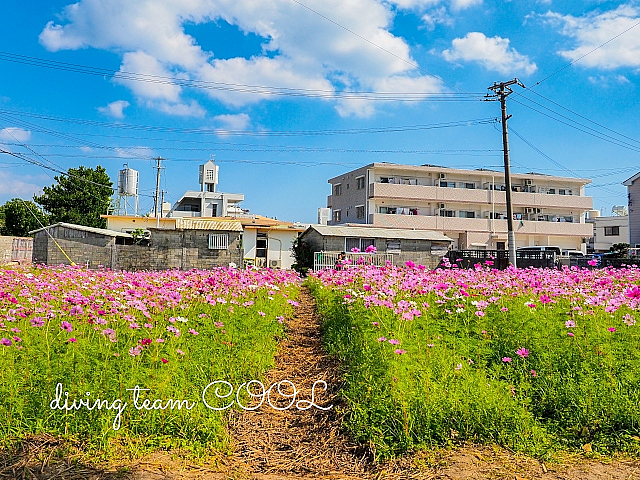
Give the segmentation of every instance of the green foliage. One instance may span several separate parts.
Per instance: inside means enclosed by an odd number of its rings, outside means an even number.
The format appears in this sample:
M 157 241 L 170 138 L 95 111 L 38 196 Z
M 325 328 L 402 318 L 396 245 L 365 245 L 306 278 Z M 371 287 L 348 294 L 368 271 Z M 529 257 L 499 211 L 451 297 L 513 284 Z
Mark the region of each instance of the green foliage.
M 31 201 L 24 201 L 19 198 L 15 198 L 8 201 L 0 207 L 0 235 L 24 237 L 29 236 L 28 232 L 42 227 L 48 225 L 48 220 L 37 205 Z
M 612 245 L 609 250 L 609 251 L 614 253 L 615 254 L 610 257 L 617 258 L 626 258 L 628 257 L 628 253 L 630 246 L 630 244 L 626 243 L 618 243 L 613 245 Z
M 293 242 L 291 249 L 295 262 L 292 266 L 293 269 L 301 273 L 306 273 L 308 269 L 313 269 L 313 252 L 312 247 L 298 236 Z
M 235 310 L 219 298 L 209 303 L 196 294 L 187 294 L 181 284 L 185 299 L 163 310 L 157 303 L 146 315 L 134 308 L 123 318 L 111 318 L 107 326 L 92 321 L 89 307 L 85 305 L 87 312 L 59 317 L 62 312 L 68 312 L 67 293 L 48 295 L 47 310 L 58 314 L 40 318 L 43 326 L 34 326 L 22 316 L 10 324 L 21 337 L 20 341 L 4 332 L 0 336 L 14 338 L 12 347 L 0 346 L 0 444 L 6 444 L 29 435 L 44 433 L 69 436 L 89 450 L 109 455 L 110 445 L 115 442 L 130 446 L 132 455 L 160 448 L 182 448 L 198 456 L 210 449 L 228 453 L 230 447 L 226 422 L 229 411 L 221 408 L 230 403 L 230 398 L 216 399 L 213 387 L 207 391 L 207 403 L 221 410 L 208 409 L 202 402 L 203 389 L 212 381 L 228 381 L 237 389 L 243 382 L 263 378 L 265 371 L 273 366 L 278 340 L 284 336 L 283 325 L 275 321 L 276 315 L 290 315 L 291 308 L 285 301 L 296 296 L 298 287 L 285 287 L 273 296 L 265 286 L 233 299 L 246 306 L 235 305 Z M 117 398 L 128 404 L 121 417 L 120 429 L 113 429 L 117 411 L 106 406 L 93 410 L 82 408 L 66 411 L 50 404 L 56 397 L 57 384 L 62 384 L 62 392 L 68 392 L 69 404 L 75 399 L 108 400 L 110 406 Z M 73 279 L 53 280 L 35 269 L 27 273 L 38 276 L 51 289 L 93 298 L 95 291 L 78 288 Z M 145 399 L 160 399 L 165 406 L 169 400 L 188 401 L 194 408 L 174 408 L 151 410 L 135 406 L 132 390 L 136 385 L 143 389 L 136 404 L 141 405 Z M 23 298 L 27 287 L 15 283 L 15 289 L 5 292 L 12 297 Z M 96 305 L 108 303 L 113 291 L 105 290 Z M 72 322 L 72 333 L 61 328 L 61 318 Z M 86 276 L 85 288 L 96 281 L 97 276 Z M 243 391 L 242 402 L 248 404 L 247 394 Z M 179 328 L 179 335 L 167 330 Z M 63 405 L 66 397 L 63 393 L 59 405 Z M 149 345 L 140 342 L 148 338 Z
M 111 203 L 111 196 L 113 192 L 112 183 L 106 171 L 102 166 L 98 166 L 94 169 L 82 166 L 77 168 L 69 168 L 68 174 L 55 177 L 57 184 L 44 188 L 42 196 L 34 196 L 34 201 L 43 207 L 45 211 L 49 213 L 51 223 L 63 222 L 100 228 L 106 228 L 106 220 L 99 216 L 107 214 Z
M 450 445 L 462 441 L 494 443 L 541 458 L 549 458 L 564 450 L 580 451 L 586 443 L 600 453 L 625 452 L 640 455 L 640 350 L 640 329 L 626 326 L 619 332 L 611 332 L 611 325 L 619 325 L 629 309 L 621 308 L 614 317 L 600 306 L 590 315 L 574 316 L 570 299 L 558 299 L 556 304 L 528 307 L 529 296 L 506 296 L 486 308 L 486 316 L 475 316 L 474 296 L 451 299 L 441 306 L 442 298 L 434 293 L 412 297 L 418 306 L 425 302 L 432 306 L 421 316 L 407 322 L 389 308 L 345 301 L 344 292 L 322 287 L 313 281 L 311 287 L 324 320 L 324 336 L 327 349 L 345 364 L 343 395 L 349 406 L 345 427 L 355 439 L 372 447 L 378 459 L 389 458 L 418 448 Z M 404 354 L 394 353 L 395 346 L 388 344 L 391 338 L 398 339 Z M 516 352 L 524 346 L 531 352 L 520 358 Z M 564 325 L 568 319 L 578 326 L 570 329 Z

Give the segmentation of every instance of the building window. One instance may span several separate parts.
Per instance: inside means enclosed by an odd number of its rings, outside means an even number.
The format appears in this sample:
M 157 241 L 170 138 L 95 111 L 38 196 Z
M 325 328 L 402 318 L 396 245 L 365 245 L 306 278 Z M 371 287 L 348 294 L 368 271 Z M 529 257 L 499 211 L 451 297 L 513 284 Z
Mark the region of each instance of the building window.
M 401 253 L 401 245 L 400 240 L 394 240 L 388 239 L 390 240 L 387 240 L 386 248 L 386 252 L 389 253 L 393 253 L 397 254 Z
M 455 217 L 455 211 L 453 210 L 449 210 L 441 209 L 440 212 L 440 216 L 443 217 Z
M 340 222 L 341 220 L 341 210 L 334 210 L 333 213 L 333 221 L 336 222 Z
M 459 211 L 459 217 L 462 218 L 475 218 L 475 212 L 471 211 Z
M 456 187 L 456 183 L 454 182 L 440 181 L 440 187 L 445 187 L 454 188 Z
M 464 188 L 469 189 L 475 189 L 475 183 L 464 183 Z
M 555 194 L 556 192 L 554 188 L 550 188 L 547 193 L 550 194 Z
M 340 184 L 336 184 L 333 188 L 333 193 L 336 197 L 337 196 L 341 195 L 342 191 L 342 185 Z
M 618 236 L 620 235 L 619 230 L 619 226 L 613 226 L 609 227 L 604 227 L 604 235 L 607 236 Z
M 229 245 L 229 234 L 208 234 L 208 248 L 210 249 L 223 250 L 227 250 Z
M 363 176 L 356 178 L 357 186 L 357 190 L 361 190 L 365 188 L 365 177 Z
M 365 209 L 364 205 L 360 205 L 362 206 L 356 206 L 356 218 L 360 219 L 364 218 L 365 214 Z
M 397 214 L 397 207 L 380 207 L 380 213 L 383 214 Z
M 372 238 L 345 238 L 345 251 L 350 253 L 352 249 L 356 248 L 363 252 L 365 251 L 368 246 L 374 246 L 376 241 Z

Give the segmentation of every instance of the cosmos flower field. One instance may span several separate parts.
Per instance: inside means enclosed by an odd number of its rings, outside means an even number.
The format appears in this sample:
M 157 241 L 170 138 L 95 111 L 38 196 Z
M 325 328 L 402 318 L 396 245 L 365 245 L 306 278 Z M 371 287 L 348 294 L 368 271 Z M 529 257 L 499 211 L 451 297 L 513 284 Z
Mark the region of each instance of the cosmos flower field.
M 545 459 L 560 451 L 640 454 L 640 324 L 640 268 L 592 270 L 572 268 L 495 270 L 489 265 L 477 265 L 475 269 L 463 270 L 452 266 L 431 272 L 410 263 L 404 268 L 377 268 L 367 267 L 317 272 L 309 280 L 321 314 L 325 317 L 324 338 L 329 352 L 338 355 L 345 369 L 343 394 L 349 406 L 345 427 L 355 439 L 373 446 L 378 459 L 393 456 L 421 447 L 454 444 L 464 441 L 498 444 Z
M 133 439 L 141 445 L 223 449 L 228 448 L 224 411 L 204 407 L 202 399 L 204 388 L 213 381 L 223 380 L 235 386 L 261 377 L 272 366 L 279 339 L 284 335 L 283 322 L 293 311 L 300 280 L 294 272 L 236 270 L 141 272 L 90 271 L 75 267 L 19 267 L 0 269 L 0 442 L 8 444 L 27 435 L 45 433 L 68 436 L 103 450 L 114 437 Z M 209 405 L 216 407 L 218 399 L 209 391 Z
M 342 363 L 344 384 L 341 393 L 349 407 L 343 426 L 354 439 L 371 446 L 380 460 L 421 448 L 471 442 L 494 443 L 544 459 L 560 451 L 640 454 L 640 313 L 640 268 L 592 270 L 572 268 L 494 270 L 489 263 L 468 271 L 451 266 L 433 272 L 410 263 L 402 267 L 363 266 L 312 273 L 307 280 L 323 319 L 323 342 Z M 20 267 L 0 269 L 0 444 L 8 445 L 28 435 L 43 433 L 69 437 L 104 452 L 113 439 L 127 441 L 133 449 L 187 447 L 196 452 L 208 449 L 231 451 L 224 407 L 231 396 L 221 399 L 203 395 L 204 387 L 222 379 L 235 387 L 263 376 L 273 365 L 278 343 L 285 335 L 286 319 L 292 316 L 301 281 L 294 272 L 239 270 L 140 272 L 90 271 L 76 267 Z

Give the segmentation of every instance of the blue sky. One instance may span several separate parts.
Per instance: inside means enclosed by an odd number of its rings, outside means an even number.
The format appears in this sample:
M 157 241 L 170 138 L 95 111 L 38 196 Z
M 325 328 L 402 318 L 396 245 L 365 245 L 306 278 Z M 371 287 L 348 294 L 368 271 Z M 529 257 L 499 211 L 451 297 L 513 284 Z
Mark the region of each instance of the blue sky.
M 56 168 L 103 165 L 114 180 L 124 162 L 140 171 L 141 209 L 150 211 L 155 180 L 151 157 L 165 157 L 162 185 L 168 200 L 174 202 L 188 189 L 198 189 L 198 165 L 213 154 L 220 167 L 220 191 L 246 194 L 243 206 L 253 212 L 289 221 L 315 222 L 317 207 L 326 206 L 329 178 L 373 161 L 471 168 L 500 168 L 502 164 L 500 125 L 476 121 L 500 117 L 499 103 L 481 101 L 490 84 L 518 77 L 528 89 L 517 88 L 508 101 L 512 172 L 537 172 L 594 179 L 586 193 L 594 197 L 594 207 L 609 215 L 613 205 L 626 205 L 626 189 L 620 183 L 640 170 L 640 97 L 640 3 L 595 1 L 375 0 L 84 0 L 74 4 L 58 0 L 23 2 L 7 0 L 0 23 L 2 81 L 0 85 L 0 142 L 4 150 L 20 153 Z M 0 203 L 19 195 L 26 199 L 53 182 L 54 172 L 5 154 L 0 156 Z

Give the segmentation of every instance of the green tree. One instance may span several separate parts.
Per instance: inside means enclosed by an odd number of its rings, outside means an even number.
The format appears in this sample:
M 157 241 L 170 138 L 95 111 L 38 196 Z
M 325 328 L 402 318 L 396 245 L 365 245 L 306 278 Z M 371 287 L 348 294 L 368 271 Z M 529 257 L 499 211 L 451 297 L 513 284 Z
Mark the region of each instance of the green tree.
M 0 207 L 0 235 L 11 236 L 19 236 L 21 237 L 28 236 L 28 232 L 42 227 L 48 225 L 48 219 L 34 202 L 30 201 L 25 201 L 19 198 L 15 198 L 8 201 Z
M 112 183 L 106 171 L 102 166 L 98 166 L 94 169 L 82 166 L 77 168 L 70 168 L 67 174 L 55 177 L 57 184 L 44 188 L 41 196 L 34 196 L 34 201 L 43 207 L 45 211 L 50 213 L 50 223 L 64 222 L 100 228 L 106 228 L 106 220 L 99 216 L 107 213 L 111 204 L 111 196 L 113 192 Z
M 306 242 L 300 239 L 300 235 L 293 241 L 291 249 L 295 262 L 292 266 L 292 268 L 301 273 L 306 274 L 308 269 L 313 269 L 313 260 L 314 260 L 312 247 Z
M 617 258 L 627 258 L 628 256 L 628 251 L 630 247 L 630 244 L 626 243 L 618 243 L 613 245 L 612 245 L 609 250 L 609 251 L 613 253 L 612 257 Z

